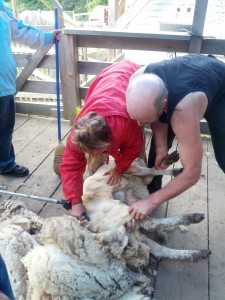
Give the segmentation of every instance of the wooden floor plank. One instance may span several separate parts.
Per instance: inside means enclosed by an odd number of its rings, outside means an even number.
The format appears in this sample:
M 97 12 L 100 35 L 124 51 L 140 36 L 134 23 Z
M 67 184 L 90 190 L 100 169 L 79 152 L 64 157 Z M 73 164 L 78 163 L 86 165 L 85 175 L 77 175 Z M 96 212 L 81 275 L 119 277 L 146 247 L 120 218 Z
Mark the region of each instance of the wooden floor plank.
M 182 299 L 186 300 L 193 299 L 197 300 L 208 299 L 208 260 L 203 260 L 198 262 L 185 262 L 163 261 L 159 263 L 158 273 L 156 283 L 154 297 L 159 300 L 169 300 L 167 299 L 178 300 Z M 206 218 L 202 223 L 190 226 L 187 233 L 182 233 L 177 230 L 176 232 L 170 234 L 168 241 L 165 246 L 173 248 L 184 249 L 208 249 L 207 222 L 207 163 L 206 159 L 203 159 L 202 177 L 196 185 L 190 189 L 169 202 L 168 209 L 168 216 L 200 212 L 205 214 Z M 205 142 L 204 144 L 204 151 L 207 150 Z
M 61 181 L 61 180 L 60 176 L 56 175 L 53 170 L 53 161 L 54 153 L 51 153 L 35 171 L 31 175 L 27 180 L 24 185 L 23 185 L 16 191 L 19 193 L 31 194 L 37 196 L 51 198 L 54 193 L 55 189 L 60 185 Z M 28 209 L 38 214 L 40 210 L 41 210 L 45 203 L 36 200 L 24 199 L 23 201 L 25 202 Z
M 208 165 L 209 171 L 208 190 L 209 212 L 209 248 L 212 250 L 212 254 L 210 258 L 209 272 L 210 276 L 209 278 L 210 300 L 220 300 L 225 299 L 225 244 L 224 240 L 225 234 L 225 176 L 224 174 L 217 164 L 211 144 L 209 146 L 209 152 Z
M 15 131 L 21 126 L 28 121 L 31 117 L 26 115 L 24 115 L 16 114 L 15 122 L 14 131 Z
M 30 172 L 30 176 L 23 178 L 14 178 L 10 176 L 0 175 L 0 185 L 11 191 L 17 191 L 21 185 L 26 186 L 26 182 L 46 159 L 51 155 L 51 166 L 50 170 L 43 170 L 43 173 L 45 173 L 50 177 L 53 173 L 53 151 L 56 146 L 58 142 L 57 137 L 57 127 L 56 122 L 49 119 L 42 118 L 38 118 L 32 117 L 33 121 L 26 122 L 14 135 L 15 140 L 15 149 L 20 149 L 20 151 L 16 157 L 17 162 L 29 168 Z M 71 128 L 68 122 L 62 122 L 61 127 L 62 135 L 63 137 L 67 135 Z M 24 148 L 17 144 L 16 140 L 23 140 L 27 134 L 27 141 Z M 26 193 L 32 194 L 32 190 L 27 189 Z M 31 124 L 36 124 L 35 128 L 30 127 Z
M 66 215 L 71 215 L 71 210 L 66 210 L 62 205 L 48 204 L 43 208 L 43 209 L 40 214 L 40 216 L 44 218 L 57 216 Z M 62 190 L 62 186 L 60 185 L 59 187 L 53 195 L 52 197 L 55 199 L 62 200 L 60 199 L 65 199 Z
M 44 133 L 48 126 L 52 123 L 52 119 L 42 118 L 30 118 L 26 123 L 21 126 L 14 132 L 13 139 L 13 144 L 16 156 L 24 149 L 34 140 L 40 135 Z M 30 156 L 31 153 L 27 153 L 28 155 L 26 156 Z

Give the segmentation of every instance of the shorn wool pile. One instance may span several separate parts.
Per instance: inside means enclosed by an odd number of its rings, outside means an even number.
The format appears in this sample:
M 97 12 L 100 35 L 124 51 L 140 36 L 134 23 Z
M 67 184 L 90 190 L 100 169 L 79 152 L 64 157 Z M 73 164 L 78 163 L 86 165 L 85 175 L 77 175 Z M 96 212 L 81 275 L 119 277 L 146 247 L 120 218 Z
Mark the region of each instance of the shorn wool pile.
M 128 212 L 128 205 L 138 199 L 146 197 L 148 193 L 146 185 L 157 174 L 176 175 L 176 170 L 159 171 L 152 169 L 147 169 L 141 160 L 137 159 L 123 176 L 121 183 L 118 187 L 112 187 L 106 184 L 107 176 L 102 175 L 111 168 L 114 162 L 101 166 L 95 174 L 85 179 L 83 200 L 88 210 L 90 221 L 79 222 L 71 216 L 66 215 L 44 219 L 27 210 L 24 204 L 20 199 L 1 202 L 0 211 L 0 251 L 7 265 L 15 297 L 19 300 L 82 299 L 82 300 L 115 299 L 123 300 L 127 299 L 142 300 L 151 299 L 152 286 L 149 274 L 151 273 L 150 254 L 159 259 L 190 260 L 196 260 L 209 257 L 209 250 L 187 250 L 169 249 L 158 244 L 140 231 L 141 227 L 146 232 L 152 232 L 177 226 L 200 222 L 205 217 L 201 214 L 193 214 L 160 219 L 148 218 L 142 221 L 136 221 L 131 218 Z

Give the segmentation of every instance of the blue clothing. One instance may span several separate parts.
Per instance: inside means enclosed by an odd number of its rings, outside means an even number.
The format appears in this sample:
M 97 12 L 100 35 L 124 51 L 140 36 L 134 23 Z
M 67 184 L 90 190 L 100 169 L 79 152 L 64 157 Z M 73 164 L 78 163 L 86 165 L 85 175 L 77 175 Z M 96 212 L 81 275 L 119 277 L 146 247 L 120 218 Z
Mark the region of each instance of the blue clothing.
M 8 275 L 7 269 L 5 263 L 3 259 L 0 254 L 0 292 L 1 292 L 7 296 L 10 300 L 14 300 L 13 292 L 11 286 L 10 281 Z
M 12 53 L 11 46 L 11 41 L 23 44 L 35 49 L 53 42 L 52 33 L 41 30 L 36 29 L 30 26 L 25 25 L 22 21 L 19 21 L 14 18 L 11 9 L 6 6 L 3 0 L 0 0 L 0 97 L 14 94 L 16 90 L 16 64 Z
M 14 97 L 15 96 L 12 95 L 8 96 L 0 97 L 0 174 L 12 170 L 15 165 L 15 156 L 14 149 L 12 143 L 12 138 L 13 130 L 15 122 L 15 106 Z
M 15 19 L 10 8 L 6 6 L 3 0 L 0 0 L 0 174 L 11 171 L 16 164 L 15 161 L 15 155 L 12 143 L 12 137 L 15 120 L 15 111 L 14 94 L 16 90 L 16 65 L 11 48 L 11 42 L 21 43 L 35 49 L 51 43 L 53 42 L 53 36 L 51 32 L 46 32 L 24 24 L 23 22 Z

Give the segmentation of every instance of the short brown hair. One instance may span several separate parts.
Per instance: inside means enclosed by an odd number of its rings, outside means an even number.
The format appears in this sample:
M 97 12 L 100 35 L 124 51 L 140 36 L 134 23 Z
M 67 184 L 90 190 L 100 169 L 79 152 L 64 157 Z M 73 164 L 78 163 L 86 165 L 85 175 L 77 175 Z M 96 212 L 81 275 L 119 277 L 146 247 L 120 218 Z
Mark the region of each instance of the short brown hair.
M 109 145 L 111 140 L 111 133 L 110 129 L 105 120 L 102 116 L 98 115 L 94 112 L 89 112 L 89 113 L 82 117 L 78 119 L 74 126 L 72 137 L 72 142 L 76 144 L 79 148 L 82 151 L 87 152 L 91 151 L 96 150 Z

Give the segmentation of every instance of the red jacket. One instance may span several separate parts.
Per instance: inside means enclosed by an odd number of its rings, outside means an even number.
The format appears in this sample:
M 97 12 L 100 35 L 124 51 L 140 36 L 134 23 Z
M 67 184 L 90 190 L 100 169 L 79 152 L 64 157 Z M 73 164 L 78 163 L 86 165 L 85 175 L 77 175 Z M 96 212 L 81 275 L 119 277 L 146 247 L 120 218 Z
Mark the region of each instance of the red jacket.
M 124 172 L 130 165 L 134 159 L 138 157 L 143 143 L 143 136 L 141 128 L 136 121 L 132 120 L 129 116 L 126 109 L 126 92 L 129 80 L 133 73 L 140 68 L 140 66 L 129 61 L 125 61 L 114 64 L 109 67 L 104 69 L 96 78 L 91 85 L 87 93 L 84 107 L 76 118 L 74 124 L 81 117 L 92 111 L 104 117 L 112 133 L 112 139 L 111 144 L 108 148 L 108 154 L 115 158 L 116 170 L 120 173 Z M 71 140 L 71 133 L 70 133 L 63 156 L 62 163 L 60 167 L 60 171 L 62 178 L 63 191 L 66 198 L 69 201 L 74 205 L 78 203 L 82 202 L 81 197 L 83 193 L 83 175 L 85 171 L 86 165 L 85 153 L 79 150 L 79 149 Z

